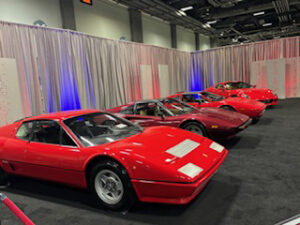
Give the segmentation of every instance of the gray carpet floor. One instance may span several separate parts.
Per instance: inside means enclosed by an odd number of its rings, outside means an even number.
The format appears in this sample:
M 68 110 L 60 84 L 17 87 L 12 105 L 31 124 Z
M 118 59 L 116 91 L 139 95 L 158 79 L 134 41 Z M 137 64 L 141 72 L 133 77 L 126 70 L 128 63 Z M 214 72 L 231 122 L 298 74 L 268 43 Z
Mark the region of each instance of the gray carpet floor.
M 251 126 L 246 130 L 240 133 L 230 141 L 221 142 L 229 149 L 229 154 L 226 160 L 212 180 L 198 197 L 189 204 L 184 206 L 139 203 L 128 212 L 110 212 L 94 206 L 88 193 L 82 190 L 74 189 L 60 185 L 22 178 L 15 178 L 11 187 L 0 190 L 11 198 L 36 224 L 87 225 L 153 224 L 166 224 L 170 225 L 185 224 L 193 225 L 197 224 L 210 225 L 271 225 L 300 213 L 300 99 L 290 99 L 280 101 L 278 106 L 268 109 L 259 122 Z M 0 203 L 0 219 L 2 225 L 22 224 Z

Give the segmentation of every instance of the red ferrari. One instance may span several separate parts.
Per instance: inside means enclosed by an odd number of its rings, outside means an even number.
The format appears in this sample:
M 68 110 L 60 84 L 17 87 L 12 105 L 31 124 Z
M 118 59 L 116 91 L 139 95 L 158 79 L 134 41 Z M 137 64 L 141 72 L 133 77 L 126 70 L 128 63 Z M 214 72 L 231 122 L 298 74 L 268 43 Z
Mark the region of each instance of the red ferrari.
M 237 82 L 226 81 L 228 82 L 221 82 L 212 87 L 206 89 L 205 91 L 210 92 L 226 97 L 239 97 L 248 98 L 260 101 L 268 106 L 273 105 L 277 105 L 278 103 L 278 96 L 271 91 L 273 90 L 268 89 L 256 88 L 256 85 L 251 85 L 247 83 L 239 81 Z
M 128 121 L 105 112 L 94 110 L 87 110 L 83 111 L 73 111 L 42 115 L 24 119 L 0 128 L 0 183 L 4 182 L 8 174 L 19 175 L 61 183 L 91 190 L 98 202 L 110 209 L 123 209 L 132 205 L 136 198 L 140 201 L 179 204 L 185 204 L 191 201 L 205 186 L 224 160 L 228 152 L 224 147 L 202 136 L 179 129 L 168 127 L 153 127 L 144 129 Z
M 229 111 L 217 108 L 204 108 L 198 109 L 176 99 L 170 98 L 159 100 L 145 100 L 121 106 L 108 110 L 108 112 L 115 113 L 119 113 L 118 115 L 131 121 L 136 122 L 143 127 L 157 126 L 162 125 L 176 127 L 184 129 L 198 134 L 204 136 L 215 139 L 222 138 L 230 138 L 240 131 L 246 128 L 252 121 L 248 116 L 235 112 L 229 112 Z
M 180 92 L 167 98 L 176 98 L 181 100 L 184 102 L 197 108 L 208 107 L 216 107 L 231 111 L 235 111 L 246 115 L 254 119 L 257 119 L 261 117 L 265 111 L 266 105 L 262 103 L 255 100 L 238 97 L 230 97 L 226 98 L 209 92 L 201 91 L 203 92 Z

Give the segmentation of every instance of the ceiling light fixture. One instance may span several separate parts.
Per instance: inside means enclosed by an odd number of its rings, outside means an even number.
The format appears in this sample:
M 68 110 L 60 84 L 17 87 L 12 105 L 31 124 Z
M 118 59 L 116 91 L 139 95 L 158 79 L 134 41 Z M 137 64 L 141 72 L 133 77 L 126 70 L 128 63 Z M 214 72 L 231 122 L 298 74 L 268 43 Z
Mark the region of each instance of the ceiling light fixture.
M 263 11 L 259 12 L 257 12 L 253 14 L 253 16 L 257 16 L 265 14 L 265 12 Z
M 204 26 L 202 27 L 207 28 L 211 28 L 210 24 L 207 23 L 202 25 Z
M 262 25 L 263 27 L 270 26 L 273 24 L 271 23 L 266 23 Z
M 213 20 L 215 21 L 209 21 L 205 24 L 210 24 L 208 25 L 213 24 L 217 23 L 217 20 Z
M 187 15 L 184 11 L 178 10 L 180 11 L 176 11 L 176 14 L 179 16 L 186 16 Z
M 180 11 L 186 11 L 194 9 L 193 8 L 193 6 L 188 6 L 180 9 L 182 10 Z

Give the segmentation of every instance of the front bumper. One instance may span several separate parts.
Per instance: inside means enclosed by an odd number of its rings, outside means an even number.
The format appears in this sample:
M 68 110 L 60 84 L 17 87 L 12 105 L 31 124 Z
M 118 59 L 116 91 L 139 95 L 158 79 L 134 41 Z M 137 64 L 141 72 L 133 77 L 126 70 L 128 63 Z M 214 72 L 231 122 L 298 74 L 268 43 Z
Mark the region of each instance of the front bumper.
M 242 131 L 248 127 L 252 122 L 252 120 L 250 117 L 248 120 L 236 127 L 234 127 L 226 129 L 213 129 L 209 130 L 209 134 L 210 138 L 215 139 L 229 139 L 236 135 L 238 132 Z
M 220 160 L 207 172 L 196 181 L 192 183 L 178 183 L 155 181 L 151 181 L 132 179 L 131 181 L 138 197 L 140 201 L 145 202 L 151 202 L 171 204 L 187 204 L 197 196 L 203 189 L 211 178 L 216 172 L 225 159 L 228 153 L 228 151 L 224 149 L 223 154 Z
M 263 103 L 268 106 L 273 105 L 277 105 L 278 103 L 278 98 L 275 98 L 271 99 L 265 99 L 257 100 Z

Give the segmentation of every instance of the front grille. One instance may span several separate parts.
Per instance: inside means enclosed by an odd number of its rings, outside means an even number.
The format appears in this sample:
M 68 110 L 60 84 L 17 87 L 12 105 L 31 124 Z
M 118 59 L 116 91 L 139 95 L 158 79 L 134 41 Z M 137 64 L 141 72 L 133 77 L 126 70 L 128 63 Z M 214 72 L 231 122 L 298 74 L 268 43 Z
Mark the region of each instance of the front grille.
M 274 102 L 273 101 L 273 99 L 269 99 L 267 100 L 258 100 L 261 102 L 266 104 Z

